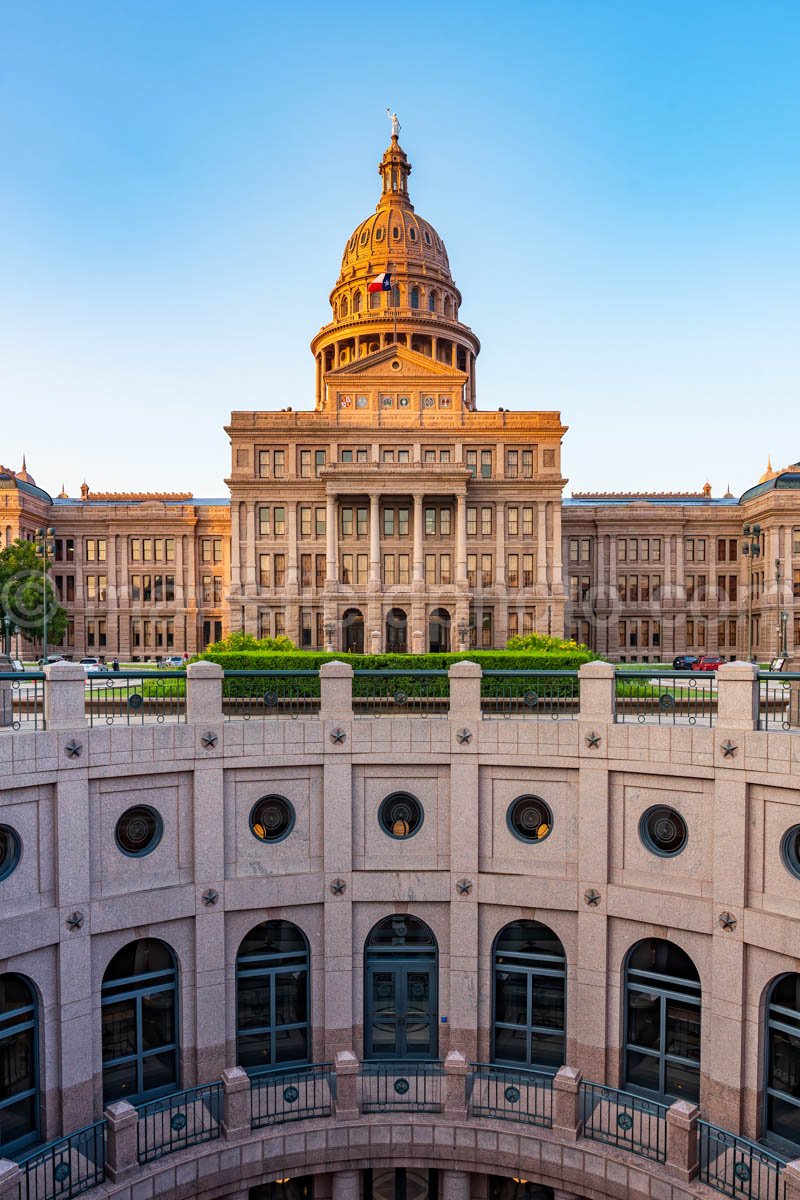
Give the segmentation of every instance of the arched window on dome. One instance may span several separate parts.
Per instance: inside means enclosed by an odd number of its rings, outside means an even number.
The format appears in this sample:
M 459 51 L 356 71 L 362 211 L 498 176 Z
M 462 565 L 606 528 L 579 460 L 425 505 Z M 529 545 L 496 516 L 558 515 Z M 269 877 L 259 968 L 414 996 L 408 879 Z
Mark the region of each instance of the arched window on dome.
M 430 290 L 428 298 L 428 308 L 430 312 L 436 312 L 437 308 L 437 295 L 435 290 Z
M 352 310 L 354 314 L 360 313 L 362 306 L 362 294 L 360 290 L 353 293 Z
M 349 309 L 348 301 L 346 296 L 344 296 L 341 301 L 340 310 L 340 317 L 345 317 L 348 315 Z
M 419 290 L 417 287 L 413 287 L 410 292 L 410 307 L 413 309 L 419 309 Z
M 377 291 L 369 293 L 369 307 L 372 309 L 378 309 L 380 306 L 382 293 L 380 291 Z
M 444 315 L 449 318 L 452 317 L 452 303 L 450 297 L 446 296 L 444 300 Z

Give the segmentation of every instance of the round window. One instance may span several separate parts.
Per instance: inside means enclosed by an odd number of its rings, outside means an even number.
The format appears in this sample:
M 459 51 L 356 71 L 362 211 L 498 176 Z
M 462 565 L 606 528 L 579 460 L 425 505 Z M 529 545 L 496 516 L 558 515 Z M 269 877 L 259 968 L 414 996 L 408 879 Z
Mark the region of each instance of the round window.
M 424 816 L 422 806 L 414 796 L 404 792 L 397 792 L 388 796 L 382 801 L 379 811 L 379 821 L 383 829 L 389 836 L 399 839 L 411 838 L 420 829 Z
M 257 839 L 265 843 L 276 843 L 286 838 L 294 827 L 296 816 L 294 808 L 286 798 L 278 795 L 269 795 L 259 799 L 253 807 L 250 814 L 250 830 Z
M 532 795 L 522 795 L 512 802 L 507 813 L 507 820 L 509 828 L 516 837 L 527 842 L 542 842 L 552 831 L 553 819 L 551 810 L 542 798 Z
M 12 874 L 18 864 L 21 854 L 21 844 L 18 834 L 10 826 L 0 825 L 0 881 L 5 879 Z
M 118 847 L 124 855 L 135 857 L 142 857 L 150 853 L 159 845 L 163 832 L 163 824 L 159 813 L 149 806 L 139 805 L 127 809 L 118 819 L 115 830 L 115 839 Z
M 783 836 L 781 843 L 781 854 L 784 864 L 793 875 L 800 878 L 800 825 L 795 825 L 787 830 Z
M 648 849 L 659 856 L 670 857 L 678 854 L 685 848 L 688 838 L 686 823 L 681 815 L 671 807 L 658 805 L 649 809 L 642 814 L 639 824 L 640 837 Z

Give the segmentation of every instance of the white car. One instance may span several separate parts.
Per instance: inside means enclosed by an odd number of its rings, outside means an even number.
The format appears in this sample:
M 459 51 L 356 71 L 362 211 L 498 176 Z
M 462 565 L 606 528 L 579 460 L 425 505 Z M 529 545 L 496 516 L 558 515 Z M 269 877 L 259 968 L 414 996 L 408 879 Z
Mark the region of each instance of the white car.
M 83 667 L 85 674 L 104 672 L 108 669 L 101 663 L 98 658 L 90 657 L 80 659 L 80 664 Z
M 184 667 L 184 660 L 182 655 L 170 655 L 161 659 L 157 665 L 159 669 L 180 669 Z

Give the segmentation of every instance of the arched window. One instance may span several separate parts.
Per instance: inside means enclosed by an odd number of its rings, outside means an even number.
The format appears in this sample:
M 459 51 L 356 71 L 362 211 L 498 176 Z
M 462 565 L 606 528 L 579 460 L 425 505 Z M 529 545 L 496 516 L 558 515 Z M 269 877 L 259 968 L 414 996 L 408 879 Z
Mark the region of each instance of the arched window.
M 429 311 L 434 312 L 436 311 L 437 303 L 437 299 L 436 292 L 432 290 L 429 294 L 428 299 L 428 307 Z
M 341 300 L 340 309 L 340 317 L 347 317 L 349 310 L 348 300 L 346 296 L 343 296 Z
M 367 939 L 365 969 L 365 1057 L 369 1059 L 433 1059 L 437 1052 L 437 944 L 431 930 L 417 918 L 404 914 L 396 914 L 381 921 L 372 930 Z
M 632 1090 L 661 1099 L 683 1099 L 695 1102 L 699 1099 L 701 1008 L 701 990 L 699 976 L 691 959 L 681 948 L 664 939 L 646 939 L 636 944 L 629 953 L 625 973 L 625 1057 L 624 1084 Z
M 154 939 L 141 939 L 125 946 L 113 957 L 105 972 L 101 992 L 102 1026 L 103 1104 L 122 1099 L 135 1103 L 169 1093 L 179 1087 L 179 1066 L 177 1020 L 177 968 L 173 953 L 165 943 Z
M 361 311 L 362 303 L 362 294 L 360 291 L 356 291 L 353 296 L 352 310 L 355 315 Z
M 493 958 L 493 1061 L 558 1070 L 565 1062 L 565 1007 L 566 961 L 562 943 L 549 927 L 531 920 L 519 920 L 508 925 L 500 932 L 495 942 Z
M 372 309 L 376 309 L 380 308 L 382 292 L 378 291 L 369 293 L 369 307 Z
M 0 1151 L 5 1157 L 39 1140 L 38 1023 L 36 998 L 31 985 L 22 975 L 8 973 L 0 975 Z
M 259 924 L 247 934 L 240 945 L 236 961 L 237 1009 L 237 1064 L 250 1072 L 294 1063 L 307 1063 L 311 1052 L 310 1007 L 310 961 L 308 944 L 302 931 L 290 922 L 274 920 Z
M 444 304 L 444 315 L 448 318 L 452 316 L 452 303 L 449 297 L 445 297 Z
M 800 974 L 792 973 L 783 976 L 774 982 L 770 990 L 767 1009 L 766 1070 L 765 1086 L 766 1098 L 765 1131 L 767 1135 L 796 1147 L 800 1142 L 800 1004 Z
M 410 307 L 414 309 L 419 309 L 419 290 L 417 287 L 413 287 L 410 292 Z

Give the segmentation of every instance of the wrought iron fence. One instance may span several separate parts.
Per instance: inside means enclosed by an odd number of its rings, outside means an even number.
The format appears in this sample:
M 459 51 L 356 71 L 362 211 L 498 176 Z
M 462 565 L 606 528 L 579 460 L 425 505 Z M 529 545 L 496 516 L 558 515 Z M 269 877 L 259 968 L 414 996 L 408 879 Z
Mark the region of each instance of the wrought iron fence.
M 86 713 L 90 725 L 141 725 L 157 723 L 186 721 L 186 671 L 172 671 L 162 676 L 156 672 L 109 672 L 89 672 L 86 682 Z
M 378 1060 L 362 1063 L 360 1074 L 361 1088 L 361 1109 L 362 1113 L 397 1111 L 428 1112 L 440 1112 L 442 1107 L 442 1063 L 438 1061 L 409 1061 Z
M 758 678 L 758 729 L 770 731 L 800 729 L 800 673 L 760 672 Z
M 221 1134 L 222 1104 L 222 1083 L 214 1083 L 192 1088 L 137 1106 L 139 1117 L 137 1128 L 137 1141 L 138 1161 L 144 1163 L 185 1148 L 218 1138 Z
M 21 1172 L 20 1187 L 20 1200 L 66 1200 L 104 1182 L 106 1121 L 103 1119 L 78 1131 L 31 1152 L 18 1160 Z
M 427 717 L 447 717 L 449 710 L 449 678 L 447 670 L 363 670 L 355 669 L 353 683 L 353 714 L 355 718 L 373 718 L 385 716 Z
M 580 701 L 578 672 L 570 670 L 557 671 L 489 670 L 483 672 L 481 683 L 481 712 L 483 719 L 508 719 L 512 717 L 555 720 L 574 719 L 578 718 Z
M 295 671 L 225 671 L 223 682 L 223 713 L 226 720 L 246 720 L 264 718 L 281 718 L 318 717 L 320 701 L 320 678 L 318 670 L 299 670 Z
M 474 1063 L 468 1082 L 467 1099 L 471 1115 L 517 1121 L 549 1128 L 552 1126 L 552 1096 L 553 1076 L 528 1069 L 499 1067 L 490 1064 Z
M 666 1158 L 666 1120 L 667 1106 L 641 1098 L 615 1088 L 584 1081 L 581 1085 L 581 1106 L 584 1137 L 622 1148 L 654 1161 L 664 1162 Z
M 44 687 L 45 677 L 43 672 L 1 672 L 0 677 L 0 731 L 37 731 L 45 728 L 44 702 Z
M 335 1094 L 335 1077 L 331 1063 L 320 1063 L 292 1069 L 281 1069 L 251 1076 L 251 1127 L 256 1128 L 318 1117 L 331 1116 Z
M 711 672 L 689 674 L 685 672 L 640 672 L 617 670 L 615 674 L 614 721 L 618 723 L 653 723 L 661 725 L 704 725 L 710 727 L 714 724 L 717 704 L 716 675 Z
M 699 1180 L 712 1188 L 736 1200 L 784 1200 L 786 1186 L 781 1171 L 787 1159 L 751 1142 L 699 1119 L 698 1129 Z

